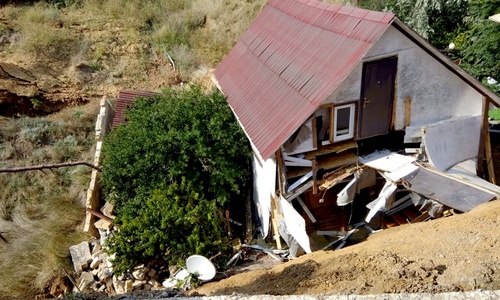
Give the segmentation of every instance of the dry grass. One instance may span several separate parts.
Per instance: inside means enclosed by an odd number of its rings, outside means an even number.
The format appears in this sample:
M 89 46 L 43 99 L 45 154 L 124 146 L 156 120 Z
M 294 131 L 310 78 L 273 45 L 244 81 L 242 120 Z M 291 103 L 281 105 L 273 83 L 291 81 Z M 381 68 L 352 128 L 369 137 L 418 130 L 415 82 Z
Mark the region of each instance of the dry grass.
M 154 89 L 164 82 L 173 82 L 165 77 L 179 75 L 184 80 L 193 81 L 209 87 L 211 72 L 227 53 L 265 4 L 266 0 L 83 0 L 62 10 L 43 2 L 30 5 L 0 7 L 0 19 L 9 19 L 8 28 L 4 24 L 0 31 L 11 33 L 13 44 L 0 49 L 17 55 L 18 60 L 33 65 L 49 66 L 62 71 L 82 92 L 103 87 L 104 94 L 119 88 L 133 88 Z M 44 172 L 32 172 L 12 174 L 0 173 L 0 231 L 10 244 L 0 243 L 0 297 L 6 295 L 25 298 L 31 298 L 44 287 L 51 278 L 61 274 L 61 265 L 70 270 L 68 245 L 79 243 L 83 238 L 80 226 L 84 216 L 83 197 L 88 183 L 90 171 L 85 166 Z M 93 161 L 93 133 L 97 104 L 93 103 L 85 106 L 69 108 L 46 118 L 0 119 L 0 167 L 21 166 L 76 160 Z M 70 67 L 84 62 L 96 70 L 86 80 L 71 77 Z M 174 61 L 178 75 L 170 70 L 168 55 Z
M 84 216 L 84 193 L 88 183 L 90 171 L 84 167 L 58 169 L 44 172 L 0 173 L 0 185 L 2 189 L 0 196 L 0 230 L 9 243 L 0 242 L 0 295 L 8 295 L 14 297 L 32 297 L 43 289 L 50 280 L 62 272 L 61 266 L 67 269 L 72 269 L 69 257 L 68 247 L 85 239 L 81 226 Z M 1 167 L 32 165 L 47 162 L 59 162 L 71 160 L 83 160 L 90 161 L 93 154 L 93 132 L 98 106 L 96 102 L 80 107 L 68 108 L 47 118 L 24 118 L 0 122 L 0 153 Z

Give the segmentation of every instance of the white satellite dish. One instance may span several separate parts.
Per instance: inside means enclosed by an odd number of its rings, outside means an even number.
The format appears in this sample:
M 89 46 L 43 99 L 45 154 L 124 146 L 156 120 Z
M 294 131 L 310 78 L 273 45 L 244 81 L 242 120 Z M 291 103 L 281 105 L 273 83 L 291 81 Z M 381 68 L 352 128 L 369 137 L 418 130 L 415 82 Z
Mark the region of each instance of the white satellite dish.
M 198 275 L 198 279 L 205 281 L 210 280 L 214 277 L 216 273 L 216 269 L 210 260 L 203 256 L 199 255 L 191 255 L 186 261 L 186 267 L 189 273 L 196 274 Z

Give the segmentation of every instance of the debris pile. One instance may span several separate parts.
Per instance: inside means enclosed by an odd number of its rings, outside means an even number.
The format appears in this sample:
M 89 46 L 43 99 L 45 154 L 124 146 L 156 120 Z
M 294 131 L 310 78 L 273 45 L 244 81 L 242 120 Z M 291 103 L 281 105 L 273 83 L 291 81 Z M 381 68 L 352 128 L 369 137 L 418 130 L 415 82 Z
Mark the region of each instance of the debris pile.
M 117 276 L 113 274 L 113 266 L 112 262 L 113 258 L 104 249 L 106 240 L 112 229 L 112 223 L 107 218 L 102 218 L 94 223 L 101 236 L 90 243 L 85 242 L 69 247 L 70 252 L 74 267 L 74 272 L 79 276 L 76 278 L 70 278 L 74 285 L 73 292 L 87 293 L 94 292 L 104 293 L 108 295 L 117 295 L 141 290 L 144 291 L 158 291 L 166 289 L 160 282 L 171 273 L 164 266 L 160 269 L 142 265 L 136 266 L 131 272 Z M 102 213 L 110 219 L 114 218 L 112 214 L 112 206 L 107 203 L 101 209 Z
M 158 279 L 158 270 L 142 265 L 137 266 L 130 273 L 117 276 L 113 274 L 112 258 L 102 248 L 101 240 L 96 240 L 92 243 L 84 242 L 70 247 L 70 251 L 73 262 L 75 272 L 79 275 L 78 279 L 72 281 L 75 286 L 73 291 L 84 293 L 93 292 L 105 293 L 108 295 L 112 295 L 128 293 L 139 290 L 163 290 L 164 288 Z

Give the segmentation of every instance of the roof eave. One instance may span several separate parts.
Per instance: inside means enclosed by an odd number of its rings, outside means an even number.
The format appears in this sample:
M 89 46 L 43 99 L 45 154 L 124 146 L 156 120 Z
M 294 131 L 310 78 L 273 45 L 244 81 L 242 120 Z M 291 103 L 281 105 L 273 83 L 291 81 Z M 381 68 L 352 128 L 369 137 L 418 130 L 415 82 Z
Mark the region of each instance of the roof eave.
M 447 68 L 453 72 L 459 77 L 466 82 L 481 94 L 489 99 L 496 107 L 500 107 L 500 98 L 492 91 L 471 75 L 454 63 L 437 49 L 400 20 L 396 16 L 392 23 L 395 27 L 395 28 L 399 30 L 414 42 L 420 45 L 425 51 L 436 59 L 440 62 Z

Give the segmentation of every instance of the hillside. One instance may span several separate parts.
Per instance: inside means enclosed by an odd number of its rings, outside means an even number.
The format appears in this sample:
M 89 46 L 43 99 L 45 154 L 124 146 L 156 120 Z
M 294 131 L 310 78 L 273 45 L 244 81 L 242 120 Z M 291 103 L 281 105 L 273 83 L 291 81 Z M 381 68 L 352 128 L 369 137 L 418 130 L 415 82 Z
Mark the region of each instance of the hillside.
M 211 85 L 208 76 L 237 40 L 263 6 L 267 0 L 191 0 L 148 1 L 136 0 L 56 0 L 52 1 L 10 1 L 24 4 L 0 6 L 0 168 L 83 160 L 91 162 L 94 151 L 94 126 L 100 98 L 115 97 L 121 89 L 157 90 L 163 87 L 189 82 Z M 484 289 L 500 289 L 500 252 L 499 247 L 500 200 L 479 207 L 471 212 L 429 222 L 398 227 L 375 234 L 367 242 L 335 252 L 317 252 L 269 269 L 253 271 L 204 285 L 192 292 L 206 295 L 239 294 L 306 294 L 408 292 L 433 292 Z M 66 272 L 72 268 L 67 247 L 88 238 L 82 231 L 85 213 L 84 202 L 91 171 L 86 166 L 49 171 L 12 174 L 0 173 L 0 235 L 6 241 L 0 240 L 0 299 L 32 299 L 38 295 L 47 295 L 53 282 L 66 277 Z
M 94 150 L 94 128 L 101 97 L 113 98 L 123 89 L 157 90 L 163 87 L 188 82 L 207 83 L 207 76 L 230 48 L 262 7 L 266 1 L 182 1 L 100 0 L 69 1 L 6 1 L 14 4 L 0 5 L 0 168 L 15 167 L 70 161 L 92 161 Z M 7 242 L 0 241 L 0 298 L 11 299 L 15 297 L 26 299 L 50 292 L 50 284 L 58 278 L 66 278 L 65 272 L 72 269 L 68 246 L 79 243 L 88 237 L 82 232 L 85 213 L 84 203 L 91 170 L 82 166 L 43 172 L 0 173 L 2 188 L 0 199 L 0 233 Z
M 376 233 L 365 242 L 336 251 L 319 251 L 269 269 L 252 271 L 236 275 L 222 281 L 206 284 L 191 293 L 203 295 L 227 295 L 236 294 L 259 295 L 263 294 L 278 295 L 305 294 L 368 294 L 391 293 L 434 293 L 458 291 L 467 291 L 479 289 L 492 290 L 500 290 L 500 234 L 498 230 L 500 223 L 500 201 L 497 200 L 480 206 L 468 213 L 443 218 L 423 223 L 411 224 L 396 227 Z

